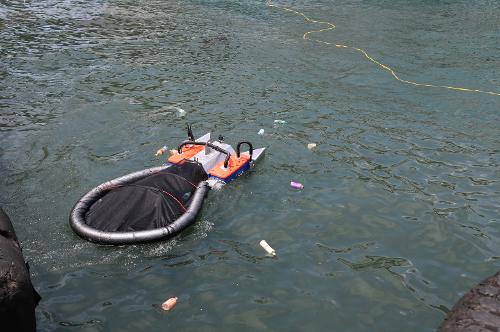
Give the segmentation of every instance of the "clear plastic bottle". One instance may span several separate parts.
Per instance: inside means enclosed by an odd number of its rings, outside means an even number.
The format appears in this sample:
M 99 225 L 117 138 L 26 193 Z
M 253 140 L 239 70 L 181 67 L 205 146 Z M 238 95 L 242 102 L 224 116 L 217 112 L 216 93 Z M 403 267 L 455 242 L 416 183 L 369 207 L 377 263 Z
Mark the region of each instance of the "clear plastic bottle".
M 168 149 L 167 146 L 164 146 L 158 150 L 157 151 L 155 155 L 155 156 L 159 156 L 164 154 Z

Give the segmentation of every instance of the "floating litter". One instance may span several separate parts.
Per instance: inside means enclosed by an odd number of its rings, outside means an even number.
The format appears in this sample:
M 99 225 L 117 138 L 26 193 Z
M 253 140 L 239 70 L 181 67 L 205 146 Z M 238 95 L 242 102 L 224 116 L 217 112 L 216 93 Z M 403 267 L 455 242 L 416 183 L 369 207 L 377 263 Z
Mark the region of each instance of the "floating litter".
M 274 123 L 277 124 L 286 124 L 287 122 L 283 120 L 274 120 Z
M 185 114 L 186 116 L 186 111 L 183 109 L 177 106 L 176 105 L 178 104 L 174 105 L 167 106 L 163 109 L 168 110 L 176 110 L 178 114 L 178 116 L 183 117 Z
M 258 131 L 258 135 L 263 135 L 265 131 L 263 130 L 265 129 L 261 129 Z
M 186 111 L 178 107 L 175 108 L 179 111 L 178 112 L 179 116 L 183 117 L 186 113 Z
M 298 182 L 291 181 L 290 184 L 291 187 L 297 189 L 303 189 L 304 187 L 304 185 Z
M 164 154 L 167 150 L 167 146 L 164 146 L 158 150 L 155 155 L 155 156 L 159 156 Z
M 162 309 L 166 311 L 170 311 L 176 305 L 177 301 L 178 298 L 176 297 L 172 297 L 174 298 L 170 298 L 167 300 L 161 305 Z
M 276 254 L 275 250 L 271 247 L 269 245 L 265 240 L 261 240 L 260 243 L 261 247 L 270 255 L 272 256 L 276 256 Z
M 308 145 L 307 143 L 307 148 L 310 150 L 314 149 L 317 145 L 316 143 L 309 143 Z

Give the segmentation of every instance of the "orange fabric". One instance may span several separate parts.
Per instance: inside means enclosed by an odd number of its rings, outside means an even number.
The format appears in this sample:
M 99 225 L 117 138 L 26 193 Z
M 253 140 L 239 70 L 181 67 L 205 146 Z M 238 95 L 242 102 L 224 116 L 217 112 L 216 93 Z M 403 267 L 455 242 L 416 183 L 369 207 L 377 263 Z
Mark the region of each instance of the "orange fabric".
M 245 154 L 241 154 L 239 160 L 235 155 L 231 155 L 229 160 L 227 169 L 223 168 L 224 164 L 224 160 L 220 162 L 213 168 L 207 172 L 211 175 L 223 179 L 230 177 L 234 173 L 239 170 L 242 166 L 250 160 L 250 156 Z
M 179 163 L 180 162 L 185 159 L 188 159 L 192 157 L 204 149 L 204 146 L 200 145 L 186 145 L 182 147 L 182 153 L 180 154 L 175 154 L 171 156 L 168 158 L 168 162 L 175 164 Z

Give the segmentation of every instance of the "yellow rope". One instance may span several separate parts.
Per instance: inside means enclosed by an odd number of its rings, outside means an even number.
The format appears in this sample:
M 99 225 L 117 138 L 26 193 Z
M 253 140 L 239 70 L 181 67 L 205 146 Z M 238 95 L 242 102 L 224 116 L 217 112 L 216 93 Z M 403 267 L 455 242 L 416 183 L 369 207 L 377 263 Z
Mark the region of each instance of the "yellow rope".
M 334 43 L 312 38 L 310 36 L 311 34 L 325 32 L 333 30 L 336 28 L 335 24 L 325 21 L 321 21 L 309 18 L 307 15 L 294 9 L 288 7 L 276 5 L 272 3 L 272 0 L 267 0 L 266 5 L 270 7 L 276 8 L 287 11 L 304 18 L 304 20 L 310 23 L 326 25 L 326 27 L 322 29 L 308 31 L 303 34 L 303 39 L 308 40 L 327 45 L 334 46 L 340 48 L 347 48 L 355 50 L 361 53 L 366 58 L 388 72 L 398 81 L 407 84 L 416 86 L 438 88 L 442 88 L 465 92 L 470 92 L 487 94 L 496 96 L 500 96 L 500 93 L 462 87 L 421 83 L 407 80 L 400 78 L 392 68 L 378 61 L 371 56 L 364 50 L 360 48 Z

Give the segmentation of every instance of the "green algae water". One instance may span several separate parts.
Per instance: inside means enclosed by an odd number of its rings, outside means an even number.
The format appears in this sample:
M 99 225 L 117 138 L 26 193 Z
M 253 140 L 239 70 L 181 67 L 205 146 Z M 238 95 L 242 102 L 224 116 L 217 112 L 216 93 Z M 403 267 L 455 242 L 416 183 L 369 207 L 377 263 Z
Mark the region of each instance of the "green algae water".
M 34 285 L 43 298 L 36 311 L 38 331 L 286 331 L 434 331 L 458 298 L 472 286 L 500 268 L 500 100 L 498 96 L 403 84 L 357 52 L 302 39 L 304 32 L 324 28 L 290 12 L 267 6 L 264 1 L 228 1 L 26 0 L 0 3 L 0 203 L 11 217 L 31 268 Z M 409 81 L 500 92 L 500 3 L 496 1 L 314 1 L 272 2 L 292 8 L 317 20 L 333 22 L 337 29 L 313 35 L 325 41 L 359 47 Z M 101 182 L 134 171 L 163 163 L 153 155 L 163 144 L 173 149 L 185 136 L 184 125 L 192 122 L 196 137 L 209 131 L 233 144 L 244 138 L 268 149 L 265 158 L 249 173 L 217 192 L 210 192 L 196 224 L 172 240 L 142 245 L 113 247 L 96 245 L 78 238 L 69 227 L 68 214 L 79 197 Z M 172 295 L 179 298 L 176 308 L 167 314 L 159 305 Z M 258 243 L 264 238 L 277 252 L 276 258 L 267 257 Z M 290 189 L 290 180 L 304 184 L 304 190 Z M 308 150 L 307 143 L 317 143 L 316 149 Z

